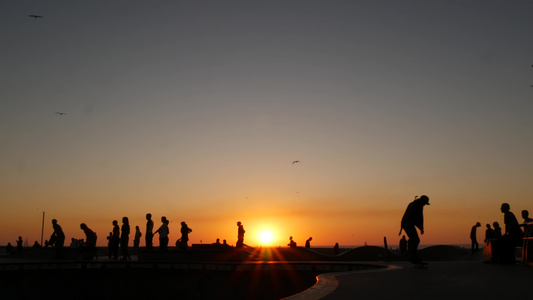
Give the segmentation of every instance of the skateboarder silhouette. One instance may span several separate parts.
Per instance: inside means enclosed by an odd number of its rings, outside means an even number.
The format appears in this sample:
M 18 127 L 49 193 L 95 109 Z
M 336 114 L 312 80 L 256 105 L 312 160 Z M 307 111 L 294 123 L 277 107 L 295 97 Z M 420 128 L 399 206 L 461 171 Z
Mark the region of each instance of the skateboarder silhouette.
M 422 265 L 424 264 L 418 256 L 417 251 L 420 241 L 416 228 L 419 229 L 421 234 L 424 234 L 423 217 L 423 208 L 425 205 L 429 205 L 429 199 L 427 195 L 423 195 L 418 198 L 418 196 L 415 196 L 415 200 L 410 203 L 407 208 L 405 212 L 401 221 L 401 227 L 399 235 L 401 235 L 402 228 L 408 236 L 408 253 L 409 261 L 416 265 Z

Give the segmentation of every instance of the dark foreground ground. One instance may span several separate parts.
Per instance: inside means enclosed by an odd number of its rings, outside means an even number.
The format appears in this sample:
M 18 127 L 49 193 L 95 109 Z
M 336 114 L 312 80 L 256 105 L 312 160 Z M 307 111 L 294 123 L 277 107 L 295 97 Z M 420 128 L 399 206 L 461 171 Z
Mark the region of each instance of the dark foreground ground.
M 158 269 L 125 269 L 120 269 L 22 270 L 3 272 L 0 287 L 1 299 L 161 299 L 165 298 L 170 299 L 278 299 L 292 295 L 311 287 L 316 282 L 317 271 L 272 270 L 226 271 Z
M 388 257 L 397 261 L 402 258 L 385 252 L 383 248 L 369 246 L 353 249 L 337 255 L 330 255 L 303 248 L 293 249 L 256 249 L 252 251 L 233 250 L 215 251 L 205 251 L 201 249 L 183 252 L 176 251 L 145 253 L 139 252 L 132 261 L 111 261 L 104 255 L 95 260 L 83 260 L 79 254 L 74 252 L 59 259 L 55 258 L 52 249 L 43 249 L 36 252 L 30 251 L 8 257 L 0 257 L 0 299 L 155 299 L 164 298 L 187 299 L 279 299 L 297 294 L 315 285 L 317 275 L 332 272 L 348 272 L 380 268 L 373 263 L 362 264 L 357 262 L 366 261 L 378 261 Z M 471 256 L 460 249 L 452 247 L 438 247 L 426 250 L 425 256 L 429 259 L 433 256 L 439 260 L 472 260 Z M 352 299 L 352 293 L 365 290 L 366 286 L 347 293 L 340 288 L 335 291 L 340 292 L 341 297 L 332 299 L 343 299 L 349 293 L 348 299 Z M 340 285 L 355 287 L 352 283 Z M 376 288 L 380 289 L 380 284 L 374 284 Z M 366 279 L 369 275 L 360 275 Z

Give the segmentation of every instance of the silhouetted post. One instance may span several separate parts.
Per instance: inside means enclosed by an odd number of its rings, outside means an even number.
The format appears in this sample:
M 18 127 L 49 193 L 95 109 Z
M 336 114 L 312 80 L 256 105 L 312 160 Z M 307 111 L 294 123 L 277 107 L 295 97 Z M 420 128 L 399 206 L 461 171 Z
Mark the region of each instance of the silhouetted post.
M 384 252 L 385 250 L 384 257 L 385 261 L 387 261 L 388 263 L 389 259 L 388 246 L 386 237 L 384 237 Z
M 43 210 L 42 225 L 41 240 L 41 246 L 43 246 L 43 242 L 44 228 L 45 213 Z

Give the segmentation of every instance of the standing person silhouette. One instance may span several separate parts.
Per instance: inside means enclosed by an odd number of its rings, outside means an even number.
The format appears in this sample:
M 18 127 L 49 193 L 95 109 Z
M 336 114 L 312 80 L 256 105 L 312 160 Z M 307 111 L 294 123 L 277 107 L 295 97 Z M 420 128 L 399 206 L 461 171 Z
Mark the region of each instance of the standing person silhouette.
M 418 256 L 418 252 L 417 252 L 420 241 L 416 228 L 420 229 L 420 234 L 424 235 L 424 229 L 423 208 L 425 205 L 429 205 L 429 199 L 427 195 L 422 195 L 419 199 L 416 195 L 415 200 L 409 204 L 402 218 L 401 223 L 401 229 L 399 235 L 401 234 L 401 230 L 403 229 L 409 238 L 408 243 L 408 253 L 409 261 L 415 264 L 424 264 Z
M 404 234 L 400 240 L 399 244 L 400 254 L 402 255 L 406 255 L 407 253 L 408 246 L 408 242 Z
M 121 250 L 122 254 L 122 260 L 131 260 L 131 259 L 128 248 L 130 229 L 129 220 L 127 217 L 123 217 L 122 222 L 123 224 L 121 228 L 120 245 Z
M 486 224 L 485 238 L 484 242 L 487 243 L 492 239 L 496 238 L 495 237 L 494 230 L 492 229 L 490 224 Z
M 17 242 L 16 240 L 17 246 L 17 250 L 18 252 L 22 252 L 23 250 L 23 240 L 21 236 L 19 236 Z
M 136 230 L 134 238 L 134 248 L 136 249 L 138 248 L 140 243 L 140 239 L 142 235 L 142 232 L 141 234 L 139 226 L 136 226 Z
M 533 225 L 530 224 L 533 222 L 533 219 L 529 217 L 529 213 L 528 210 L 522 210 L 521 215 L 524 221 L 524 222 L 519 226 L 524 227 L 524 235 L 529 236 L 530 234 L 531 229 Z
M 245 231 L 243 226 L 241 222 L 237 222 L 238 230 L 238 239 L 236 245 L 237 248 L 242 248 L 244 245 L 244 237 Z
M 64 246 L 65 236 L 62 229 L 60 225 L 58 224 L 56 219 L 53 219 L 52 222 L 53 228 L 54 230 L 49 242 L 52 242 L 53 240 L 53 244 L 55 248 L 61 248 Z
M 117 220 L 113 220 L 112 225 L 113 223 L 113 226 L 111 240 L 110 245 L 111 243 L 111 250 L 112 256 L 114 260 L 118 260 L 118 252 L 120 241 L 120 228 Z
M 151 218 L 152 218 L 152 214 L 148 213 L 146 215 L 147 224 L 146 222 L 145 242 L 145 246 L 147 250 L 152 250 L 153 246 L 152 244 L 153 236 L 153 230 L 154 224 Z
M 188 236 L 192 231 L 185 222 L 181 222 L 181 230 L 180 228 L 181 236 L 180 241 L 178 244 L 179 248 L 182 249 L 187 249 L 188 245 L 188 240 L 189 240 Z
M 502 236 L 502 230 L 498 222 L 493 222 L 493 227 L 494 227 L 493 231 L 494 235 L 494 238 L 501 238 Z
M 168 243 L 169 239 L 168 235 L 169 235 L 168 221 L 164 215 L 161 219 L 162 224 L 159 228 L 154 234 L 159 233 L 160 249 L 161 250 L 167 250 L 168 248 Z
M 471 253 L 473 254 L 477 251 L 479 250 L 479 245 L 477 241 L 477 228 L 481 226 L 481 225 L 478 221 L 471 229 L 470 235 L 471 243 Z

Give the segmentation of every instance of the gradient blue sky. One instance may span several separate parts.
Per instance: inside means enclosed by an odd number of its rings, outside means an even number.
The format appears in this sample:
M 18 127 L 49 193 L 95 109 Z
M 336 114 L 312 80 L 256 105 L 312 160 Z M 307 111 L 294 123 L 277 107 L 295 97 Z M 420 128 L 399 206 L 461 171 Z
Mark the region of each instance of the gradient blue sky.
M 275 245 L 286 245 L 290 234 L 302 245 L 309 235 L 319 245 L 381 244 L 385 235 L 395 244 L 403 210 L 415 195 L 428 194 L 432 205 L 426 208 L 426 232 L 421 243 L 467 243 L 471 225 L 503 220 L 498 207 L 507 201 L 518 217 L 522 209 L 533 210 L 533 87 L 533 3 L 528 1 L 44 1 L 1 1 L 0 5 L 0 246 L 14 241 L 20 235 L 32 242 L 40 239 L 42 211 L 46 211 L 45 239 L 51 234 L 50 218 L 58 219 L 68 237 L 84 238 L 78 224 L 84 222 L 97 231 L 102 246 L 114 220 L 127 216 L 144 231 L 144 213 L 152 212 L 157 225 L 162 214 L 171 220 L 171 242 L 178 238 L 178 223 L 185 220 L 193 230 L 191 243 L 212 242 L 217 238 L 236 242 L 236 220 L 244 223 L 250 245 L 261 229 L 271 229 L 276 235 Z M 44 15 L 42 19 L 29 18 L 29 14 Z

